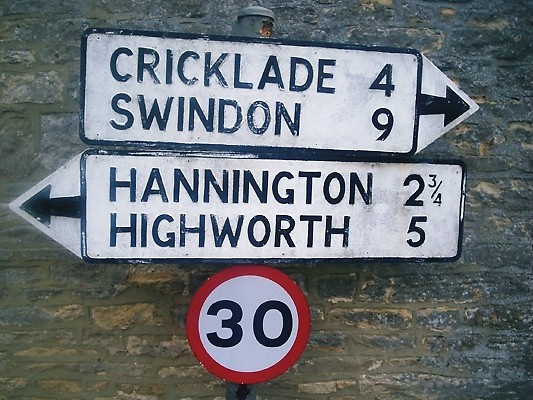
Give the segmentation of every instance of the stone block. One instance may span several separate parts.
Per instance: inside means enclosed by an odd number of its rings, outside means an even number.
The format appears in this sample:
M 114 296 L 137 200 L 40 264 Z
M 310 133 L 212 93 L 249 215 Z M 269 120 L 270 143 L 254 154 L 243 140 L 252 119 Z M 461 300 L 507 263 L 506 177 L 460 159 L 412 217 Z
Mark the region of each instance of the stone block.
M 72 41 L 80 41 L 81 33 L 87 26 L 86 21 L 78 17 L 60 18 L 38 18 L 34 15 L 24 17 L 4 20 L 2 34 L 0 41 L 11 44 L 15 46 L 18 44 L 28 42 L 32 43 L 33 48 L 36 43 L 40 46 L 47 45 L 51 45 L 61 43 Z
M 438 336 L 434 336 L 424 337 L 422 340 L 422 347 L 427 350 L 432 354 L 445 352 L 448 348 L 447 338 L 443 335 Z
M 0 103 L 9 104 L 34 103 L 37 104 L 51 104 L 58 103 L 64 100 L 63 90 L 65 85 L 64 81 L 58 72 L 54 71 L 47 72 L 25 73 L 0 73 Z
M 142 364 L 138 362 L 127 363 L 105 362 L 99 362 L 91 364 L 80 364 L 80 374 L 90 374 L 92 375 L 97 374 L 107 376 L 109 375 L 125 380 L 125 377 L 130 378 L 135 378 L 139 379 L 144 377 L 146 379 L 152 378 L 153 376 L 152 372 L 154 367 L 148 364 Z
M 154 384 L 119 384 L 118 387 L 119 392 L 123 393 L 127 395 L 131 395 L 138 396 L 137 398 L 143 398 L 147 396 L 152 397 L 156 399 L 160 398 L 166 395 L 167 391 L 166 387 L 162 385 Z
M 134 326 L 161 326 L 163 323 L 163 319 L 159 311 L 154 304 L 144 303 L 112 306 L 99 306 L 91 308 L 91 313 L 93 321 L 97 326 L 105 330 L 126 330 Z
M 83 391 L 78 382 L 69 380 L 59 379 L 49 379 L 45 380 L 40 380 L 37 382 L 37 386 L 41 391 L 45 392 L 52 393 L 57 396 L 70 395 L 80 393 Z
M 0 308 L 0 326 L 11 326 L 15 327 L 30 326 L 38 326 L 52 319 L 52 316 L 43 309 L 38 307 L 22 306 L 15 306 L 17 307 Z
M 179 379 L 183 379 L 187 380 L 194 379 L 194 380 L 210 378 L 211 376 L 202 365 L 198 366 L 176 366 L 164 367 L 160 368 L 158 374 L 159 378 L 164 379 L 168 379 L 172 380 Z
M 32 347 L 26 349 L 15 352 L 14 355 L 18 357 L 22 357 L 34 360 L 37 359 L 63 359 L 72 357 L 77 355 L 78 351 L 72 348 L 52 347 Z
M 14 0 L 9 9 L 9 14 L 39 14 L 43 13 L 50 14 L 57 14 L 78 15 L 83 14 L 85 6 L 84 2 L 74 2 L 66 0 L 52 0 L 48 1 L 44 0 Z
M 21 267 L 6 267 L 0 268 L 0 282 L 9 282 L 10 285 L 17 286 L 30 286 L 35 283 L 46 278 L 46 272 L 42 268 L 36 267 L 26 266 Z
M 317 381 L 346 377 L 346 371 L 351 371 L 351 375 L 357 375 L 362 371 L 366 371 L 373 365 L 374 361 L 371 356 L 350 356 L 345 354 L 341 355 L 336 355 L 323 353 L 312 357 L 306 357 L 299 360 L 293 368 L 300 377 L 311 376 Z
M 344 335 L 342 332 L 330 331 L 321 331 L 319 332 L 312 332 L 309 337 L 308 344 L 309 348 L 322 350 L 323 351 L 333 351 L 344 348 Z
M 418 399 L 431 400 L 440 400 L 443 392 L 451 398 L 465 400 L 475 398 L 483 393 L 490 393 L 490 388 L 495 386 L 489 380 L 443 376 L 426 374 L 400 373 L 392 374 L 377 374 L 373 375 L 367 374 L 361 375 L 360 382 L 360 390 L 363 395 L 372 398 Z
M 425 309 L 419 310 L 416 314 L 416 320 L 419 325 L 433 331 L 449 331 L 456 328 L 460 323 L 461 314 L 459 310 L 442 307 L 441 308 L 431 309 Z
M 360 299 L 366 303 L 372 302 L 396 304 L 405 303 L 454 301 L 461 302 L 472 301 L 476 299 L 476 286 L 480 285 L 474 280 L 462 274 L 441 274 L 413 274 L 378 276 L 365 276 L 363 280 L 363 285 L 360 296 Z
M 387 352 L 387 353 L 404 349 L 414 349 L 416 346 L 415 338 L 411 335 L 362 335 L 355 333 L 352 340 L 355 341 L 358 345 L 362 345 L 370 349 L 369 351 Z
M 298 385 L 298 392 L 306 394 L 329 394 L 334 393 L 341 390 L 355 387 L 357 384 L 357 382 L 353 380 L 334 380 L 334 381 L 303 383 Z
M 0 393 L 6 394 L 11 393 L 22 390 L 28 386 L 29 380 L 28 378 L 12 377 L 0 377 Z
M 530 327 L 533 320 L 532 306 L 530 302 L 529 304 L 518 304 L 492 305 L 482 306 L 469 308 L 465 310 L 465 323 L 469 326 L 521 331 Z
M 0 49 L 0 64 L 11 65 L 21 65 L 28 66 L 32 64 L 36 61 L 35 50 L 11 49 Z
M 134 356 L 148 356 L 161 359 L 176 359 L 186 354 L 190 354 L 189 346 L 187 341 L 174 336 L 168 340 L 163 340 L 153 346 L 147 339 L 141 338 L 137 336 L 130 336 L 127 340 L 127 354 Z
M 412 324 L 413 316 L 411 311 L 406 309 L 373 309 L 357 308 L 345 309 L 337 308 L 330 311 L 328 318 L 333 322 L 357 327 L 359 329 L 388 329 L 393 330 L 409 328 Z
M 175 305 L 171 307 L 170 312 L 173 323 L 175 324 L 177 328 L 183 331 L 185 330 L 186 324 L 186 318 L 188 310 L 188 305 Z
M 320 278 L 317 283 L 318 294 L 321 298 L 325 298 L 329 301 L 334 303 L 339 302 L 347 302 L 352 301 L 356 291 L 357 285 L 357 274 L 344 274 L 339 276 L 333 275 L 326 277 Z
M 102 299 L 109 299 L 114 297 L 123 292 L 126 288 L 124 284 L 128 274 L 123 270 L 111 267 L 108 271 L 105 266 L 100 266 L 94 265 L 88 268 L 79 263 L 77 260 L 71 264 L 66 263 L 54 264 L 50 266 L 50 276 L 59 284 L 70 289 L 75 296 L 83 298 Z
M 31 116 L 23 116 L 19 114 L 13 114 L 9 116 L 3 116 L 0 112 L 0 135 L 2 138 L 2 146 L 0 146 L 0 157 L 3 161 L 0 165 L 0 172 L 4 177 L 12 179 L 19 179 L 27 176 L 34 172 L 38 165 L 35 154 L 36 150 L 32 133 L 34 130 L 34 125 Z M 11 193 L 11 199 L 5 199 L 10 201 L 16 197 L 16 193 Z M 0 89 L 0 97 L 2 90 Z
M 51 171 L 54 171 L 68 162 L 84 149 L 84 147 L 79 138 L 79 117 L 77 113 L 59 113 L 55 114 L 41 115 L 41 146 L 39 160 L 41 164 Z

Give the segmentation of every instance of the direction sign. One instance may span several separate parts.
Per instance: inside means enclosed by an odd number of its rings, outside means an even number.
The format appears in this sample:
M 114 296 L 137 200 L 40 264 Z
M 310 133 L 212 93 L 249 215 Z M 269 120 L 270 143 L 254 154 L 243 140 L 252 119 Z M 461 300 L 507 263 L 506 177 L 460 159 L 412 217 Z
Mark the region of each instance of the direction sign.
M 249 260 L 278 261 L 356 258 L 361 259 L 454 260 L 460 255 L 465 188 L 465 172 L 462 162 L 386 162 L 372 161 L 358 162 L 246 159 L 231 155 L 199 155 L 158 152 L 129 153 L 125 152 L 87 151 L 13 202 L 9 206 L 44 232 L 88 261 L 143 261 L 216 260 L 222 261 Z
M 207 370 L 220 378 L 236 383 L 252 384 L 267 381 L 283 373 L 297 361 L 306 346 L 310 331 L 310 314 L 305 296 L 293 280 L 283 273 L 270 267 L 255 265 L 242 265 L 223 270 L 210 278 L 197 292 L 192 299 L 187 317 L 187 335 L 190 346 L 194 354 Z
M 426 58 L 415 50 L 336 44 L 199 35 L 91 29 L 84 34 L 81 67 L 81 139 L 90 144 L 126 144 L 178 149 L 192 149 L 244 150 L 263 156 L 289 154 L 294 158 L 334 159 L 345 155 L 413 155 L 477 110 L 478 106 Z

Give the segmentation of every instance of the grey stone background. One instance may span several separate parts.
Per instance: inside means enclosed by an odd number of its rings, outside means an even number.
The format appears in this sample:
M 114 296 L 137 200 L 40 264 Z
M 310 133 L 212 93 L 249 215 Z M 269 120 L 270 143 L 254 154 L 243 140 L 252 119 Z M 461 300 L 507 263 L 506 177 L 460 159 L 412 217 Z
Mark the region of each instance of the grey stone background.
M 533 395 L 532 319 L 533 37 L 533 0 L 297 0 L 266 0 L 261 4 L 276 12 L 275 36 L 282 38 L 414 48 L 421 51 L 481 106 L 478 112 L 417 155 L 421 158 L 458 158 L 468 165 L 467 197 L 463 253 L 459 262 L 419 264 L 357 263 L 288 264 L 278 267 L 293 277 L 305 291 L 312 311 L 312 330 L 309 344 L 301 359 L 284 375 L 257 386 L 258 399 L 531 399 Z M 201 399 L 224 398 L 225 383 L 207 373 L 191 354 L 186 341 L 183 318 L 197 286 L 224 266 L 208 264 L 153 265 L 87 265 L 10 211 L 6 205 L 85 148 L 78 137 L 80 37 L 86 27 L 102 27 L 221 34 L 231 34 L 238 10 L 251 3 L 238 1 L 143 0 L 0 0 L 0 399 Z

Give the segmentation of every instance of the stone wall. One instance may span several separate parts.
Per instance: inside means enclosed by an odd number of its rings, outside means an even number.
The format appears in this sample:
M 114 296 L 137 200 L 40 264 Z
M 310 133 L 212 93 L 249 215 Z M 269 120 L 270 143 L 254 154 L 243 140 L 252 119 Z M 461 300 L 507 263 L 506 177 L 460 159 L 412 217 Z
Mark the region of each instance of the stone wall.
M 297 0 L 266 0 L 262 5 L 276 12 L 275 36 L 281 38 L 413 48 L 420 50 L 481 106 L 478 112 L 417 155 L 421 158 L 462 158 L 469 168 L 462 258 L 452 263 L 335 263 L 286 264 L 277 267 L 294 278 L 306 292 L 312 315 L 311 339 L 302 357 L 286 374 L 256 387 L 259 399 L 530 399 L 533 391 L 532 316 L 533 41 L 533 0 Z M 183 322 L 192 295 L 205 279 L 225 266 L 210 263 L 167 265 L 120 265 L 84 263 L 10 211 L 6 205 L 85 148 L 78 137 L 80 40 L 84 28 L 96 27 L 220 34 L 231 34 L 238 9 L 250 4 L 241 1 L 139 0 L 0 0 L 0 399 L 181 399 L 224 398 L 225 384 L 205 371 L 189 351 Z

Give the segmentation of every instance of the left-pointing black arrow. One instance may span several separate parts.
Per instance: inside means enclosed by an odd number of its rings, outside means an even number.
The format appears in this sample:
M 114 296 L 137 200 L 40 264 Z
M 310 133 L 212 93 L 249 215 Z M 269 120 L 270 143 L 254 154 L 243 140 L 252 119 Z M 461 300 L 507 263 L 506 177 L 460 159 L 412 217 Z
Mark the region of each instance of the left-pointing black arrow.
M 446 98 L 425 94 L 421 94 L 418 103 L 418 111 L 420 115 L 439 114 L 444 114 L 444 126 L 446 126 L 450 123 L 469 110 L 470 108 L 469 104 L 462 99 L 454 90 L 447 86 L 446 89 Z
M 50 226 L 51 220 L 51 216 L 57 216 L 73 218 L 80 218 L 81 213 L 80 206 L 80 196 L 51 198 L 50 196 L 51 190 L 51 185 L 48 185 L 24 202 L 20 207 L 22 209 L 46 226 Z

